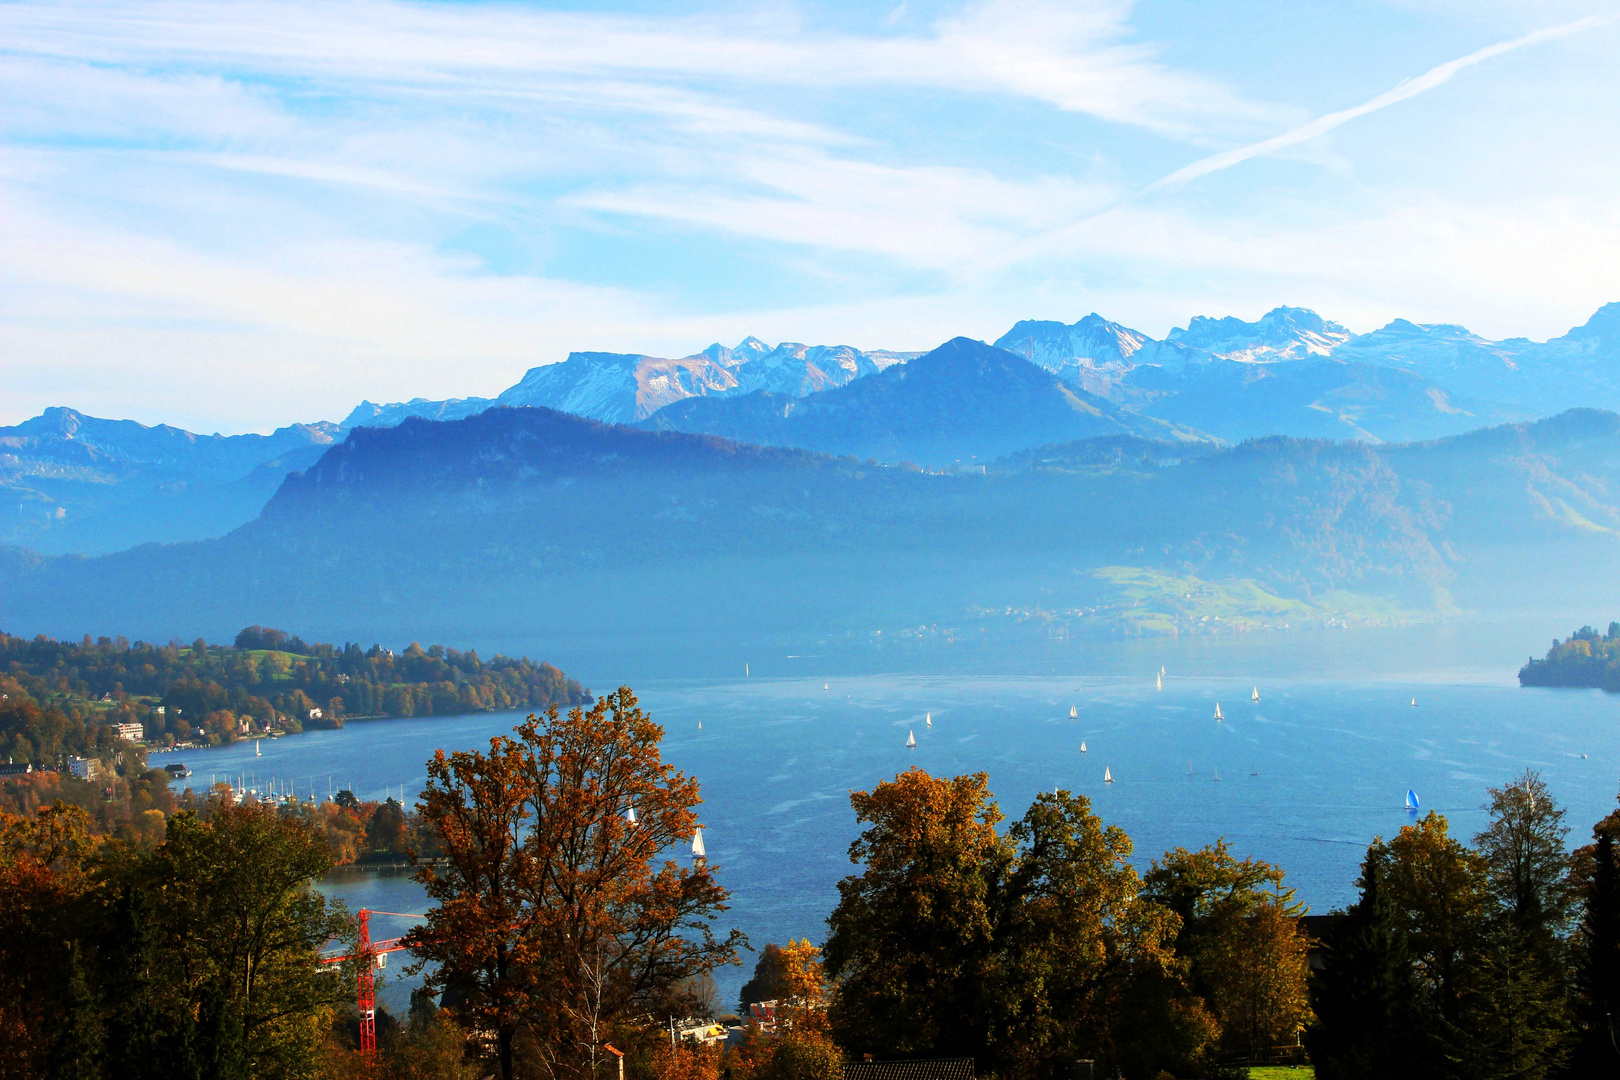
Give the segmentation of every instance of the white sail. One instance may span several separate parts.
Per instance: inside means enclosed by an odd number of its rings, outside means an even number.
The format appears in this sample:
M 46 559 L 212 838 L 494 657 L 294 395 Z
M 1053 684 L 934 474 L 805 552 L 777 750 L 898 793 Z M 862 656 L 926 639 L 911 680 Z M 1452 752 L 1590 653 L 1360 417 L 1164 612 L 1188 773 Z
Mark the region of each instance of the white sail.
M 1252 690 L 1251 700 L 1254 702 L 1259 702 L 1261 698 L 1258 692 L 1258 688 L 1256 687 Z
M 917 744 L 914 736 L 914 732 L 908 729 L 908 737 L 905 745 L 909 748 L 915 748 Z
M 1080 748 L 1080 752 L 1084 753 L 1088 752 L 1086 742 L 1082 741 Z
M 637 823 L 637 815 L 634 807 L 629 807 L 626 812 L 626 819 L 629 824 L 633 825 Z
M 262 757 L 261 745 L 259 740 L 255 740 L 255 757 Z
M 1162 682 L 1163 676 L 1161 671 L 1156 677 L 1156 689 L 1162 690 Z
M 931 728 L 932 724 L 931 716 L 931 712 L 925 713 L 925 723 L 928 728 Z
M 830 689 L 830 684 L 826 683 L 824 683 L 824 691 L 826 691 Z
M 1217 767 L 1214 771 L 1214 779 L 1215 783 L 1220 781 L 1219 772 Z
M 1415 696 L 1411 699 L 1411 707 L 1416 707 L 1416 703 Z
M 1069 715 L 1071 719 L 1078 719 L 1078 711 L 1076 706 L 1071 706 L 1071 708 L 1069 711 Z
M 698 730 L 702 730 L 702 724 L 701 719 L 698 723 Z
M 1219 703 L 1217 702 L 1216 704 L 1213 718 L 1217 721 L 1224 720 Z
M 1114 780 L 1111 774 L 1111 769 L 1105 766 L 1105 771 L 1104 782 L 1110 784 L 1114 782 Z
M 704 842 L 703 831 L 702 827 L 698 827 L 695 832 L 692 844 L 692 855 L 694 859 L 706 859 L 706 847 Z

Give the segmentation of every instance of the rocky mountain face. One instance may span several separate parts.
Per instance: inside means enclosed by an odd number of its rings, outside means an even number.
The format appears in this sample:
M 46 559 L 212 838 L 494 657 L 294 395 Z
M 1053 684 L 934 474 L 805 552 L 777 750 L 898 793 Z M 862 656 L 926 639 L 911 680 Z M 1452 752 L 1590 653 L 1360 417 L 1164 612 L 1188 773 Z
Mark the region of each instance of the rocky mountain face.
M 731 398 L 694 398 L 665 407 L 642 423 L 648 429 L 717 435 L 758 445 L 795 447 L 837 455 L 939 467 L 983 461 L 1037 445 L 1105 435 L 1132 435 L 1162 439 L 1198 439 L 1199 435 L 1155 419 L 1132 414 L 1007 351 L 959 337 L 921 357 L 835 389 L 799 397 L 767 391 Z
M 601 352 L 573 352 L 563 362 L 531 368 L 519 382 L 493 399 L 473 398 L 432 401 L 421 399 L 381 407 L 364 401 L 344 422 L 344 426 L 392 426 L 411 416 L 427 419 L 459 419 L 495 405 L 547 407 L 614 423 L 634 423 L 672 403 L 693 397 L 741 395 L 761 390 L 798 397 L 843 385 L 919 355 L 878 350 L 869 352 L 846 346 L 809 346 L 791 341 L 771 347 L 751 335 L 731 349 L 716 343 L 701 352 L 680 358 Z
M 0 542 L 47 552 L 101 553 L 153 541 L 172 541 L 221 534 L 253 518 L 288 473 L 309 466 L 342 435 L 338 424 L 295 424 L 266 435 L 200 435 L 165 425 L 147 426 L 133 421 L 97 419 L 66 408 L 49 408 L 39 416 L 0 431 Z

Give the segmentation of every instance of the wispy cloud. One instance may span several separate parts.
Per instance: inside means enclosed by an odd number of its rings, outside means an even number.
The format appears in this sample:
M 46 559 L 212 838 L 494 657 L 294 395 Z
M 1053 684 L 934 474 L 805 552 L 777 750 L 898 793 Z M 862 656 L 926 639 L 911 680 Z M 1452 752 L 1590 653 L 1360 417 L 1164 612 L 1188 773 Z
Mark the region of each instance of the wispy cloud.
M 1169 26 L 1145 37 L 1130 0 L 968 0 L 945 9 L 900 5 L 856 25 L 786 3 L 655 15 L 546 10 L 544 2 L 476 4 L 395 0 L 64 0 L 0 5 L 0 423 L 54 402 L 153 419 L 186 419 L 181 407 L 247 427 L 345 412 L 356 398 L 489 393 L 577 347 L 679 352 L 747 334 L 918 348 L 959 332 L 993 337 L 1010 318 L 1107 312 L 1158 332 L 1196 310 L 1247 310 L 1280 298 L 1338 304 L 1341 318 L 1373 317 L 1389 294 L 1385 228 L 1405 229 L 1398 251 L 1449 275 L 1443 297 L 1467 286 L 1498 305 L 1508 281 L 1551 310 L 1555 288 L 1590 293 L 1614 273 L 1596 238 L 1613 237 L 1606 168 L 1600 193 L 1561 188 L 1561 210 L 1523 198 L 1445 199 L 1346 182 L 1336 201 L 1203 204 L 1194 177 L 1296 144 L 1443 82 L 1462 67 L 1563 34 L 1574 52 L 1592 19 L 1514 39 L 1438 68 L 1364 104 L 1311 122 L 1299 95 L 1282 79 L 1232 67 L 1242 49 Z M 1475 263 L 1457 265 L 1445 239 L 1496 214 L 1516 246 L 1510 267 L 1453 238 Z M 1577 266 L 1544 272 L 1561 229 L 1585 219 Z M 1242 145 L 1185 167 L 1135 195 L 1194 147 Z M 1604 102 L 1615 101 L 1614 79 L 1597 67 Z
M 1391 89 L 1359 105 L 1330 113 L 1270 138 L 1203 158 L 1173 172 L 1150 185 L 1144 190 L 1151 192 L 1177 187 L 1251 159 L 1315 139 L 1355 119 L 1410 99 L 1446 83 L 1460 71 L 1506 53 L 1568 36 L 1614 22 L 1620 14 L 1590 17 L 1538 30 L 1519 37 L 1488 46 L 1460 58 L 1437 65 L 1421 75 L 1403 81 Z

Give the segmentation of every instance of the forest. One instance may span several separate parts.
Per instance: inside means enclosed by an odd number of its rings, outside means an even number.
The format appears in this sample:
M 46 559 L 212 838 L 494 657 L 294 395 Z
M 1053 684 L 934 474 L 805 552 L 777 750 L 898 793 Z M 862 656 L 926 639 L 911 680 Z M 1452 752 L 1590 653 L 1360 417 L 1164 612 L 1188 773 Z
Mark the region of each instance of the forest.
M 1311 1065 L 1322 1079 L 1505 1080 L 1613 1075 L 1620 1064 L 1609 1022 L 1620 997 L 1620 809 L 1591 826 L 1592 842 L 1571 850 L 1565 812 L 1534 771 L 1485 792 L 1486 827 L 1466 842 L 1433 810 L 1367 848 L 1353 906 L 1309 920 L 1280 868 L 1233 853 L 1225 843 L 1168 851 L 1139 870 L 1130 838 L 1071 792 L 1042 793 L 1016 820 L 1006 821 L 983 773 L 939 778 L 914 767 L 849 798 L 860 831 L 823 942 L 764 943 L 738 1008 L 771 1002 L 723 1046 L 674 1038 L 674 1029 L 722 1015 L 708 975 L 739 960 L 749 942 L 724 924 L 730 893 L 723 866 L 679 858 L 699 826 L 700 785 L 661 759 L 662 732 L 625 687 L 584 707 L 546 709 L 480 751 L 436 752 L 414 807 L 373 807 L 365 846 L 415 856 L 428 914 L 402 941 L 424 982 L 405 1017 L 378 1014 L 375 1050 L 362 1049 L 355 1003 L 357 970 L 371 967 L 348 913 L 312 888 L 341 855 L 330 825 L 357 806 L 235 803 L 216 791 L 193 803 L 153 803 L 152 828 L 110 835 L 67 799 L 0 811 L 0 1036 L 11 1050 L 5 1077 L 478 1077 L 613 1080 L 620 1062 L 629 1080 L 841 1080 L 845 1061 L 971 1058 L 976 1075 L 1011 1080 L 1061 1080 L 1087 1059 L 1105 1076 L 1238 1078 L 1260 1063 Z
M 73 642 L 0 636 L 0 755 L 39 766 L 62 766 L 67 755 L 105 758 L 119 745 L 114 724 L 139 724 L 148 745 L 227 744 L 242 736 L 298 732 L 309 727 L 338 727 L 352 718 L 449 715 L 583 702 L 589 692 L 552 665 L 498 655 L 486 661 L 475 652 L 413 643 L 399 654 L 379 646 L 311 644 L 276 629 L 253 626 L 243 629 L 229 647 L 202 641 L 156 645 L 104 637 Z
M 1620 692 L 1620 622 L 1611 622 L 1603 634 L 1588 625 L 1583 627 L 1563 641 L 1554 640 L 1545 658 L 1540 660 L 1531 657 L 1519 673 L 1521 686 L 1556 687 L 1598 687 L 1611 692 Z

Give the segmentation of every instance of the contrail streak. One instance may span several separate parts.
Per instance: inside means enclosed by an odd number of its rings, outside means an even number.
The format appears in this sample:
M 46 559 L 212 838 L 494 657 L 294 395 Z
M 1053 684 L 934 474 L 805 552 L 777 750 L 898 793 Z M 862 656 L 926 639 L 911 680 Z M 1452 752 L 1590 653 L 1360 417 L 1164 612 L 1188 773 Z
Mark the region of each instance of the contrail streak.
M 1246 146 L 1206 157 L 1181 168 L 1142 189 L 1141 194 L 1182 186 L 1194 180 L 1264 154 L 1313 139 L 1351 120 L 1413 97 L 1444 83 L 1460 70 L 1511 51 L 1563 37 L 1613 21 L 1620 16 L 1606 15 L 1592 17 L 1535 31 L 1521 37 L 1489 46 L 1461 58 L 1438 65 L 1420 76 L 1403 81 L 1390 90 L 1359 105 L 1328 114 L 1272 138 Z

